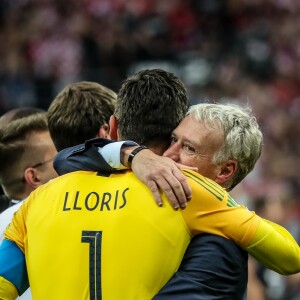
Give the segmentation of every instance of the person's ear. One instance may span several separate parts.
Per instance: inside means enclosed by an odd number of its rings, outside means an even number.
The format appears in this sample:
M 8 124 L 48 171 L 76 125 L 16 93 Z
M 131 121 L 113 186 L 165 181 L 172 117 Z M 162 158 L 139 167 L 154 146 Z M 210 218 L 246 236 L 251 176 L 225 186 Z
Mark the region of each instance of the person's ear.
M 39 174 L 39 172 L 34 168 L 28 167 L 30 168 L 26 168 L 24 172 L 24 178 L 27 184 L 34 189 L 41 185 L 41 180 Z
M 229 160 L 220 165 L 220 169 L 214 181 L 222 186 L 226 186 L 226 183 L 231 181 L 238 168 L 238 164 L 236 160 Z
M 114 140 L 118 140 L 118 122 L 115 116 L 113 114 L 110 118 L 109 126 L 110 128 L 109 134 L 111 139 Z
M 106 122 L 105 124 L 101 126 L 98 132 L 97 137 L 103 138 L 110 139 L 109 130 L 110 132 L 109 126 Z

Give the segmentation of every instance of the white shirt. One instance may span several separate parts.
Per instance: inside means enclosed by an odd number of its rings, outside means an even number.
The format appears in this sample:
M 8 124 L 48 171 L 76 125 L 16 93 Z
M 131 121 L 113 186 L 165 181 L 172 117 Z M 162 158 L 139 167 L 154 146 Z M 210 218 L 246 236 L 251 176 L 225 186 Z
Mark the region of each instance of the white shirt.
M 119 170 L 128 169 L 128 167 L 124 166 L 120 161 L 120 156 L 121 148 L 123 147 L 138 146 L 138 144 L 134 142 L 130 141 L 120 141 L 118 142 L 110 143 L 101 148 L 102 147 L 98 147 L 98 151 L 102 156 L 103 158 L 111 167 Z
M 6 228 L 10 223 L 12 219 L 14 214 L 19 208 L 22 205 L 23 201 L 19 201 L 18 203 L 10 207 L 3 211 L 0 215 L 0 242 L 2 241 L 4 236 L 4 232 Z

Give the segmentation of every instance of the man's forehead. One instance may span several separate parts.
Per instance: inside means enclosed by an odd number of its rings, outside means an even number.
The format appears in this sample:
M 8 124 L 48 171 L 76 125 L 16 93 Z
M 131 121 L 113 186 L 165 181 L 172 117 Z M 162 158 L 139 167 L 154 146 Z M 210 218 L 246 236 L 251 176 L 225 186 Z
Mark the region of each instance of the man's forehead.
M 199 129 L 200 125 L 191 121 L 191 120 L 185 118 L 175 129 L 173 132 L 173 136 L 174 134 L 178 139 L 182 139 L 182 141 L 189 141 L 195 143 L 197 143 L 198 142 L 200 137 L 199 133 Z
M 181 122 L 174 130 L 173 132 L 175 133 L 179 133 L 183 134 L 184 133 L 188 135 L 195 134 L 199 133 L 203 131 L 203 132 L 208 130 L 203 122 L 197 120 L 190 116 L 186 116 Z
M 223 138 L 222 132 L 217 126 L 215 127 L 207 126 L 204 121 L 199 121 L 191 116 L 187 116 L 177 127 L 173 132 L 174 135 L 183 139 L 191 142 L 195 144 L 203 144 L 203 142 L 211 142 L 212 140 L 216 142 L 220 142 Z

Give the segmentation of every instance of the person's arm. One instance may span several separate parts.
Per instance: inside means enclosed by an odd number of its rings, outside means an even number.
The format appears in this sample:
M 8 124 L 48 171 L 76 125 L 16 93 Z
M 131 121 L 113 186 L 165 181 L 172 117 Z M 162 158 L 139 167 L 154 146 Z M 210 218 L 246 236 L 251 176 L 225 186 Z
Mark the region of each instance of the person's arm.
M 286 229 L 279 225 L 263 219 L 258 216 L 253 212 L 248 211 L 246 207 L 240 206 L 227 209 L 225 208 L 212 212 L 196 215 L 197 223 L 202 224 L 204 232 L 216 234 L 225 236 L 231 239 L 238 245 L 244 249 L 256 259 L 268 268 L 282 275 L 290 275 L 300 272 L 300 248 L 297 242 L 293 237 Z M 189 209 L 194 204 L 192 199 L 186 210 L 181 211 L 184 215 Z
M 16 288 L 15 287 L 11 282 L 0 276 L 0 299 L 7 300 L 14 300 L 18 297 L 18 293 Z
M 189 182 L 193 190 L 193 198 L 187 207 L 181 213 L 192 235 L 207 233 L 214 234 L 226 237 L 232 240 L 238 245 L 247 251 L 260 262 L 270 269 L 285 275 L 294 274 L 300 272 L 300 248 L 298 244 L 288 231 L 281 226 L 265 220 L 243 206 L 239 206 L 228 193 L 214 182 L 198 174 L 183 170 L 189 177 Z
M 20 296 L 29 286 L 29 284 L 24 254 L 17 245 L 17 244 L 9 240 L 4 239 L 0 246 L 0 299 L 15 299 L 19 293 Z
M 54 161 L 54 167 L 59 175 L 79 170 L 85 170 L 101 172 L 107 172 L 111 173 L 128 167 L 128 157 L 136 147 L 136 143 L 129 141 L 122 142 L 122 147 L 115 147 L 112 143 L 121 143 L 99 138 L 87 141 L 86 143 L 60 151 L 57 155 Z M 144 149 L 136 154 L 132 162 L 132 168 L 137 177 L 147 185 L 151 191 L 158 205 L 162 205 L 161 191 L 165 193 L 170 202 L 175 209 L 185 207 L 187 202 L 191 197 L 191 190 L 187 182 L 186 178 L 181 172 L 179 168 L 184 166 L 175 163 L 171 159 L 158 156 L 148 149 Z
M 178 270 L 154 298 L 154 300 L 163 300 L 172 299 L 177 300 L 181 299 L 198 300 L 206 299 L 215 300 L 239 300 L 246 299 L 247 287 L 247 252 L 238 247 L 233 241 L 220 236 L 204 234 L 194 237 L 188 247 Z
M 177 163 L 169 158 L 157 155 L 147 148 L 137 154 L 132 161 L 131 168 L 136 176 L 149 187 L 157 202 L 162 204 L 162 201 L 160 191 L 164 192 L 169 200 L 176 209 L 180 207 L 182 208 L 186 207 L 188 201 L 191 199 L 192 195 L 191 189 L 185 177 L 180 168 L 190 169 L 196 171 L 197 168 L 188 167 Z M 121 162 L 126 165 L 130 153 L 130 148 L 121 149 Z
M 286 229 L 279 225 L 270 221 L 263 219 L 260 224 L 253 238 L 250 243 L 246 248 L 247 251 L 260 262 L 267 267 L 283 275 L 291 275 L 300 272 L 300 248 L 298 244 L 291 234 Z
M 87 141 L 83 144 L 78 145 L 61 150 L 56 156 L 53 164 L 56 171 L 59 175 L 63 175 L 71 172 L 80 170 L 93 171 L 97 172 L 100 171 L 107 172 L 111 173 L 115 171 L 106 161 L 99 153 L 98 148 L 101 148 L 113 142 L 113 141 L 101 138 L 98 138 Z
M 129 144 L 130 140 L 124 142 L 111 143 L 98 150 L 99 152 L 110 166 L 117 169 L 131 168 L 137 177 L 148 186 L 157 202 L 161 206 L 163 203 L 160 192 L 163 191 L 166 195 L 168 199 L 175 209 L 185 207 L 187 202 L 191 199 L 191 189 L 187 182 L 186 178 L 179 168 L 183 168 L 197 171 L 197 168 L 190 167 L 176 163 L 171 159 L 157 155 L 146 147 L 137 145 L 133 146 Z M 119 143 L 123 145 L 120 147 Z

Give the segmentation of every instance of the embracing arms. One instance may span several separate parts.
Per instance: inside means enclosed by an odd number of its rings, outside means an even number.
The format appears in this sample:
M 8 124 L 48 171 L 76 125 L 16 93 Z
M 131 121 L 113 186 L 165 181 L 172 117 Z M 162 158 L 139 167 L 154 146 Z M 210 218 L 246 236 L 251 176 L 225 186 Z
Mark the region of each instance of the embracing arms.
M 54 167 L 58 174 L 61 175 L 71 172 L 81 170 L 112 173 L 124 169 L 128 169 L 127 164 L 129 154 L 137 147 L 136 143 L 130 141 L 122 142 L 113 142 L 110 140 L 99 138 L 90 140 L 83 144 L 60 151 L 57 155 L 54 161 Z M 139 164 L 135 164 L 136 158 L 134 158 L 132 165 L 133 170 L 139 179 L 147 185 L 151 191 L 158 205 L 162 206 L 162 200 L 160 191 L 164 192 L 171 204 L 175 209 L 184 208 L 191 197 L 191 190 L 187 182 L 186 178 L 178 168 L 182 167 L 194 170 L 197 168 L 186 167 L 176 163 L 170 159 L 157 156 L 151 151 L 146 149 L 137 153 L 136 157 L 142 161 L 144 156 L 143 152 L 146 153 L 147 160 L 141 169 Z
M 300 251 L 299 246 L 297 243 L 287 230 L 280 226 L 271 222 L 259 218 L 261 221 L 256 231 L 250 244 L 244 245 L 238 244 L 269 268 L 281 274 L 285 274 L 286 275 L 296 273 L 300 271 Z M 148 185 L 154 193 L 157 188 L 165 189 L 168 184 L 169 177 L 175 173 L 176 180 L 172 182 L 176 182 L 175 187 L 182 181 L 182 174 L 178 169 L 174 162 L 170 162 L 164 157 L 160 157 L 154 154 L 152 160 L 150 150 L 143 150 L 138 153 L 132 164 L 132 169 L 140 174 L 144 176 L 142 180 L 140 176 L 137 176 Z M 75 157 L 79 161 L 90 152 L 91 147 L 87 147 L 85 151 L 66 154 L 60 152 L 56 160 L 57 167 L 69 164 L 70 159 L 74 161 Z M 145 168 L 145 164 L 142 170 L 139 164 L 134 162 L 141 161 L 145 155 L 151 156 Z M 94 162 L 97 169 L 99 169 L 99 157 L 101 156 L 98 151 L 94 148 L 93 150 L 97 152 L 93 157 L 97 158 Z M 158 174 L 160 175 L 151 175 L 154 168 L 158 168 L 162 165 L 162 170 Z M 125 165 L 128 158 L 128 153 L 132 152 L 132 148 L 128 148 L 127 154 L 123 155 L 123 162 Z M 165 184 L 160 186 L 157 181 L 165 182 Z M 161 161 L 155 165 L 154 161 Z M 181 185 L 182 191 L 186 190 Z M 172 194 L 177 188 L 172 189 Z M 169 191 L 167 189 L 166 195 L 168 196 Z M 218 234 L 215 232 L 209 232 L 212 234 Z M 110 168 L 113 168 L 108 164 L 106 165 Z M 193 201 L 187 206 L 190 206 Z M 59 170 L 56 168 L 59 174 Z M 187 194 L 187 192 L 182 193 Z

